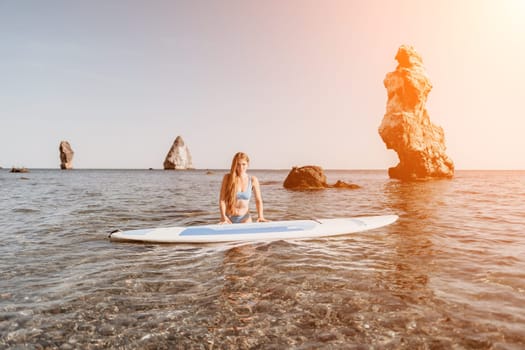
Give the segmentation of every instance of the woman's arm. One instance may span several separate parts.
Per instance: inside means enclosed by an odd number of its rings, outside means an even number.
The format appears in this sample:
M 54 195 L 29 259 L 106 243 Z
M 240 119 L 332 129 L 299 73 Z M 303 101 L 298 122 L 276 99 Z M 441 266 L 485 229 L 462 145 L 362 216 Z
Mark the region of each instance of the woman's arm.
M 252 179 L 252 184 L 255 196 L 255 200 L 258 217 L 257 222 L 264 222 L 269 221 L 264 218 L 263 209 L 263 204 L 259 181 L 258 181 L 257 177 L 253 176 Z

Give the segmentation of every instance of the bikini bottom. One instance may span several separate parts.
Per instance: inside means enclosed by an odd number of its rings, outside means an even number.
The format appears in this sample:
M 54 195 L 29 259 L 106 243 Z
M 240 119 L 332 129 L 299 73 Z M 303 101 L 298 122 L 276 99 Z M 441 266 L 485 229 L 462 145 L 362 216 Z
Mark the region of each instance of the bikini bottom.
M 247 220 L 251 216 L 249 212 L 245 213 L 247 214 L 241 215 L 234 215 L 228 216 L 228 217 L 232 223 L 242 223 Z

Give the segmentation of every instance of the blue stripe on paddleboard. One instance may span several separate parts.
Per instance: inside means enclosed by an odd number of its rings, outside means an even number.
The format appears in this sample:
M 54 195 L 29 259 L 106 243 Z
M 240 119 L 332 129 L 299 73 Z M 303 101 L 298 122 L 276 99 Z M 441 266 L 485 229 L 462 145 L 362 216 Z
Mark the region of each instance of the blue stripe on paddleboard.
M 312 229 L 317 225 L 315 222 L 309 221 L 302 222 L 295 222 L 288 225 L 282 224 L 279 225 L 263 224 L 255 226 L 248 224 L 234 224 L 215 228 L 205 227 L 190 227 L 182 231 L 178 236 L 190 236 L 213 235 L 226 235 L 249 234 L 257 234 L 279 232 L 285 232 L 304 231 Z

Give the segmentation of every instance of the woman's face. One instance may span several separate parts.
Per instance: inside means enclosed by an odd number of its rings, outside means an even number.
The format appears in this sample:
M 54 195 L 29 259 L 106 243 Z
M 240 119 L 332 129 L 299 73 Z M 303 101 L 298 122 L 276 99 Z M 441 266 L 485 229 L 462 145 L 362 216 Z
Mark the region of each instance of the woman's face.
M 238 175 L 244 174 L 246 171 L 248 167 L 248 162 L 245 160 L 242 159 L 238 161 L 236 170 Z

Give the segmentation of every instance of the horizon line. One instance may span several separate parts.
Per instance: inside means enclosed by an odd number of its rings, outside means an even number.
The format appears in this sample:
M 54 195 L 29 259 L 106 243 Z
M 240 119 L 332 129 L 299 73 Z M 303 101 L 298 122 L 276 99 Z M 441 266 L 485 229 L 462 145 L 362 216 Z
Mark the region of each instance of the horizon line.
M 202 168 L 180 169 L 147 168 L 107 168 L 93 168 L 89 167 L 83 168 L 61 169 L 60 167 L 36 167 L 34 168 L 22 166 L 20 167 L 0 167 L 0 170 L 20 169 L 37 170 L 59 170 L 63 171 L 78 170 L 137 170 L 160 171 L 158 170 L 178 172 L 193 171 L 224 171 L 228 172 L 230 168 Z M 322 170 L 333 171 L 383 171 L 388 172 L 388 168 L 325 168 L 321 166 Z M 493 168 L 463 168 L 459 169 L 455 169 L 455 171 L 525 171 L 525 169 Z M 293 169 L 293 167 L 289 168 L 250 168 L 251 171 L 284 171 Z

